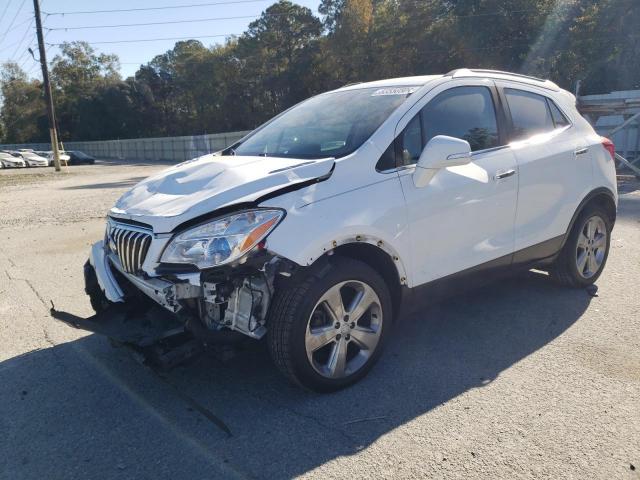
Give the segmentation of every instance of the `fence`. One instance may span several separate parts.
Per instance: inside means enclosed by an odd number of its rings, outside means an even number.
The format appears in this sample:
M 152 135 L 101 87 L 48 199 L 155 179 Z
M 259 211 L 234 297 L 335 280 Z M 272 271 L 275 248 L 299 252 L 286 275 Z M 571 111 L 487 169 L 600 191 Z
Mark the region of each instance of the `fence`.
M 223 149 L 245 136 L 248 131 L 188 136 L 114 140 L 65 142 L 63 147 L 67 150 L 79 150 L 101 159 L 111 159 L 179 161 L 187 160 Z M 24 148 L 47 151 L 52 148 L 48 142 L 40 144 L 10 144 L 0 145 L 0 149 L 13 150 Z

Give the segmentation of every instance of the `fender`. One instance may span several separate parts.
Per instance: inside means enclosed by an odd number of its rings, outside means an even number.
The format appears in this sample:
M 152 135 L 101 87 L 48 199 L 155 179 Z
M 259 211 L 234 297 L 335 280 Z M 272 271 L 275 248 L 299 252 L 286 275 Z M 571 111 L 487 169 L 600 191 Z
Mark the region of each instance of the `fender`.
M 598 196 L 605 195 L 610 198 L 614 205 L 617 207 L 616 195 L 608 188 L 604 187 L 600 187 L 593 190 L 586 195 L 580 203 L 573 215 L 571 220 L 565 233 L 559 251 L 563 249 L 578 217 L 586 205 Z M 615 223 L 616 217 L 614 209 L 612 221 L 612 227 Z
M 322 252 L 315 261 L 332 254 L 335 249 L 342 246 L 356 246 L 362 244 L 367 244 L 375 247 L 385 253 L 394 264 L 400 285 L 407 286 L 407 273 L 403 262 L 400 256 L 391 245 L 376 237 L 365 234 L 352 237 L 342 237 L 332 241 L 330 245 L 324 246 Z

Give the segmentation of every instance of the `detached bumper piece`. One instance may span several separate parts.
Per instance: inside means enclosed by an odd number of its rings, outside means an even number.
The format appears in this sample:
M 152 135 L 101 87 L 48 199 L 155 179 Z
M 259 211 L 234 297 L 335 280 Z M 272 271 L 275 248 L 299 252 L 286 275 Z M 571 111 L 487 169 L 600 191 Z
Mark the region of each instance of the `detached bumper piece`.
M 214 355 L 224 362 L 235 354 L 234 345 L 245 338 L 241 333 L 229 331 L 209 332 L 202 328 L 197 320 L 190 318 L 183 324 L 178 317 L 158 306 L 153 306 L 143 311 L 120 304 L 113 304 L 103 311 L 86 319 L 66 312 L 51 309 L 52 317 L 74 328 L 106 336 L 118 343 L 131 348 L 143 356 L 146 363 L 164 369 L 170 369 L 191 359 L 208 348 L 213 348 Z
M 144 347 L 150 346 L 159 341 L 185 332 L 185 326 L 174 316 L 162 308 L 153 306 L 143 311 L 138 311 L 122 304 L 113 304 L 104 310 L 88 318 L 83 318 L 69 313 L 51 309 L 51 316 L 75 328 L 104 335 L 118 342 Z

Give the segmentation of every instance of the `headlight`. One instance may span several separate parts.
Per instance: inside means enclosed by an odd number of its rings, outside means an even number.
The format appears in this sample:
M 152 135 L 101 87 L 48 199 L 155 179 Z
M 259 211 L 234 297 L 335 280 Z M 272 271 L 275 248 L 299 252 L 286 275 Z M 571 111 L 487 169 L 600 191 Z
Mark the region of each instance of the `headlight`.
M 271 232 L 283 216 L 284 212 L 280 210 L 259 209 L 247 211 L 221 218 L 188 230 L 174 237 L 165 249 L 161 261 L 167 263 L 180 263 L 193 264 L 200 268 L 204 268 L 216 266 L 231 262 L 239 258 L 249 251 Z

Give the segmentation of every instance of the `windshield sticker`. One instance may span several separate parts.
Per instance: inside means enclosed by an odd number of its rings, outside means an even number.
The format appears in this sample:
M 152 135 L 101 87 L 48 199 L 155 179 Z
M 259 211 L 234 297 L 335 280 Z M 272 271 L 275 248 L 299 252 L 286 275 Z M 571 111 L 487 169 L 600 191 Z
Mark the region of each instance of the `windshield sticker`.
M 417 86 L 412 87 L 404 87 L 382 88 L 377 90 L 370 96 L 378 96 L 399 95 L 410 95 L 420 88 Z

